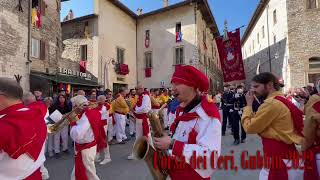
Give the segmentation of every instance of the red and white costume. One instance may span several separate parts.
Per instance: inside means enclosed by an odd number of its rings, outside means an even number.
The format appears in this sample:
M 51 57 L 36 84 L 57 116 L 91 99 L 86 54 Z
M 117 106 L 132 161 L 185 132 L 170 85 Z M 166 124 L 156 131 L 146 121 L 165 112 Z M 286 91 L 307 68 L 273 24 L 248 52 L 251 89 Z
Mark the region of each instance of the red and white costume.
M 82 180 L 100 180 L 96 173 L 95 162 L 94 162 L 96 155 L 97 151 L 99 151 L 105 147 L 106 143 L 100 135 L 101 131 L 101 115 L 99 111 L 95 109 L 89 109 L 84 112 L 81 117 L 79 121 L 75 122 L 77 124 L 72 126 L 70 133 L 71 138 L 75 141 L 75 166 L 71 175 L 71 179 Z
M 44 119 L 47 110 L 45 104 L 38 104 L 37 108 L 29 107 L 25 107 L 22 103 L 13 105 L 1 111 L 0 112 L 0 180 L 15 180 L 19 179 L 34 180 L 42 180 L 41 175 L 40 168 L 43 164 L 45 160 L 45 142 L 47 134 L 47 128 Z
M 111 118 L 112 121 L 112 117 L 110 117 L 109 112 L 110 108 L 110 104 L 106 103 L 104 105 L 100 104 L 97 108 L 101 114 L 101 124 L 103 127 L 103 129 L 101 131 L 102 135 L 101 136 L 105 142 L 107 142 L 108 130 L 108 122 Z M 104 152 L 105 159 L 109 159 L 111 160 L 109 148 L 109 146 L 107 143 L 106 146 L 104 149 L 101 150 Z
M 176 111 L 176 117 L 170 128 L 173 135 L 172 137 L 174 141 L 172 148 L 168 150 L 169 154 L 175 157 L 180 157 L 184 156 L 187 163 L 186 167 L 182 169 L 175 169 L 173 168 L 169 169 L 169 175 L 172 180 L 190 179 L 195 180 L 210 179 L 211 175 L 213 174 L 214 168 L 207 164 L 207 167 L 198 167 L 193 165 L 191 157 L 195 151 L 197 157 L 207 158 L 206 162 L 210 162 L 211 156 L 212 154 L 216 160 L 220 154 L 221 146 L 221 125 L 219 112 L 216 106 L 213 102 L 209 102 L 206 96 L 197 95 L 187 106 L 183 108 L 179 106 Z M 172 78 L 171 82 L 177 84 L 183 84 L 197 89 L 201 92 L 205 92 L 208 90 L 209 84 L 207 77 L 201 72 L 192 66 L 178 66 Z

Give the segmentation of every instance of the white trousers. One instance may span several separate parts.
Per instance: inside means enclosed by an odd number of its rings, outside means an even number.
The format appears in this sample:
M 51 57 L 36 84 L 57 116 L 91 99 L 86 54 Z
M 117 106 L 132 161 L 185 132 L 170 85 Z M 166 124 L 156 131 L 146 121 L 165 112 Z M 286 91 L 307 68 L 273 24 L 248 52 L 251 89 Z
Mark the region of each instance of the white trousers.
M 118 142 L 122 142 L 122 140 L 127 139 L 126 132 L 125 134 L 126 120 L 126 115 L 115 113 L 116 129 L 116 139 Z
M 115 126 L 113 124 L 113 120 L 111 116 L 108 121 L 108 125 L 107 129 L 108 129 L 107 133 L 109 135 L 107 135 L 109 143 L 113 138 L 114 135 L 115 137 Z
M 61 138 L 62 140 L 62 151 L 64 151 L 68 149 L 68 126 L 66 126 L 55 134 L 54 135 L 54 149 L 55 153 L 60 153 L 60 148 Z
M 162 112 L 163 116 L 164 126 L 165 128 L 169 126 L 169 121 L 167 113 L 168 109 L 169 108 L 164 108 Z
M 136 131 L 136 127 L 135 120 L 131 117 L 129 117 L 129 129 L 130 135 L 134 134 Z
M 288 169 L 288 180 L 303 180 L 304 172 L 304 171 L 298 168 L 297 169 L 291 168 L 292 169 Z M 268 180 L 269 170 L 269 169 L 264 168 L 260 170 L 259 180 Z M 292 167 L 292 160 L 289 160 L 285 159 L 283 160 L 287 167 Z M 300 166 L 298 167 L 302 167 L 304 166 L 303 162 L 300 158 Z
M 95 146 L 92 147 L 88 149 L 82 150 L 81 155 L 82 153 L 82 160 L 86 170 L 86 174 L 89 180 L 100 180 L 96 173 L 95 163 L 95 159 L 97 147 Z M 75 169 L 74 167 L 71 176 L 71 180 L 76 180 L 75 177 Z
M 48 134 L 47 141 L 46 140 L 47 145 L 46 143 L 47 147 L 46 146 L 47 149 L 46 150 L 49 154 L 54 152 L 54 135 L 52 134 Z

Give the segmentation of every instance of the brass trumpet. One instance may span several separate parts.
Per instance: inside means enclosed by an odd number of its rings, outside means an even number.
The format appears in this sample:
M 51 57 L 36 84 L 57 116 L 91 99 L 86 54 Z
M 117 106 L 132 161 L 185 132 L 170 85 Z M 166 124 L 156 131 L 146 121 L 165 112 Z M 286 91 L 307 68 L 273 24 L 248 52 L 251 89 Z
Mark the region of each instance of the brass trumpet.
M 152 175 L 155 180 L 165 180 L 168 175 L 167 171 L 165 170 L 161 170 L 158 168 L 154 167 L 154 162 L 155 152 L 157 155 L 157 163 L 161 162 L 160 161 L 160 158 L 167 155 L 166 151 L 164 150 L 158 150 L 154 148 L 151 144 L 149 144 L 148 140 L 146 137 L 142 137 L 134 144 L 133 151 L 134 155 L 139 159 L 143 159 L 146 163 Z M 149 112 L 148 115 L 149 118 L 152 131 L 152 136 L 155 137 L 162 137 L 163 135 L 163 129 L 158 114 L 154 112 Z M 158 167 L 160 167 L 159 164 Z
M 62 129 L 67 126 L 72 122 L 75 122 L 79 120 L 78 115 L 82 113 L 84 111 L 82 110 L 81 112 L 81 110 L 85 104 L 83 104 L 79 106 L 74 108 L 73 109 L 72 111 L 64 115 L 61 120 L 56 123 L 52 124 L 48 124 L 47 126 L 47 130 L 48 134 L 54 134 L 61 130 Z M 99 105 L 98 104 L 97 102 L 89 102 L 88 108 L 95 108 Z

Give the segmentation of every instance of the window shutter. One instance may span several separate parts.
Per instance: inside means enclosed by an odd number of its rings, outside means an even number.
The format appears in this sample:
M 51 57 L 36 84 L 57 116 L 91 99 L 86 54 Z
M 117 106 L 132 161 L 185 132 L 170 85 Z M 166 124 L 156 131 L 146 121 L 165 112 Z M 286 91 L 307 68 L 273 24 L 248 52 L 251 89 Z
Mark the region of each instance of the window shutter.
M 45 46 L 46 46 L 44 41 L 41 40 L 40 43 L 40 58 L 41 60 L 45 60 Z

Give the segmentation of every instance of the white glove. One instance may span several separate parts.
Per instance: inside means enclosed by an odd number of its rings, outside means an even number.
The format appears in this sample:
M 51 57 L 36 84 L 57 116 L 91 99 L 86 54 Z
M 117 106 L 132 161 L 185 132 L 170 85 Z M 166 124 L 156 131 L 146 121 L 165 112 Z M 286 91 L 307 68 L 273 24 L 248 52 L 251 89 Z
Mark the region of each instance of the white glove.
M 235 98 L 239 98 L 240 96 L 237 92 L 235 95 Z
M 233 109 L 230 109 L 229 112 L 233 112 Z
M 239 115 L 241 116 L 243 112 L 242 111 L 238 111 Z

